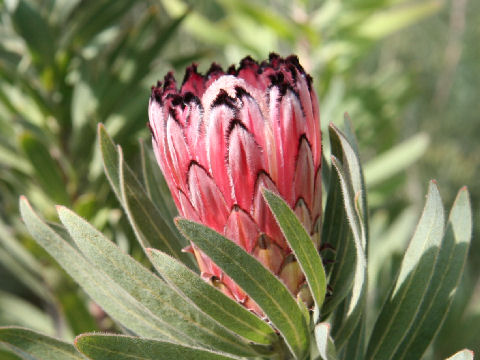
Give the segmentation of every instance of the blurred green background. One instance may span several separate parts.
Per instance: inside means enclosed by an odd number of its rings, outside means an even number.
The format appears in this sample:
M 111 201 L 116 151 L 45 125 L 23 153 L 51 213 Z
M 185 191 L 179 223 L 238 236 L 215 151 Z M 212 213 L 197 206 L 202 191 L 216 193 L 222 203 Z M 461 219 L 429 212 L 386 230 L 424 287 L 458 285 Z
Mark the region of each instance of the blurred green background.
M 345 110 L 350 114 L 357 134 L 367 182 L 371 220 L 369 286 L 371 315 L 379 309 L 422 208 L 428 180 L 434 178 L 438 181 L 445 205 L 449 208 L 458 189 L 465 184 L 470 188 L 474 210 L 474 236 L 466 273 L 445 326 L 425 356 L 433 359 L 447 356 L 464 347 L 480 352 L 480 222 L 478 216 L 480 208 L 480 84 L 480 2 L 471 0 L 430 1 L 376 0 L 270 0 L 161 1 L 97 0 L 2 0 L 0 4 L 0 325 L 22 325 L 67 339 L 78 333 L 95 330 L 116 330 L 116 325 L 92 304 L 73 282 L 30 238 L 19 218 L 18 197 L 24 193 L 41 213 L 54 223 L 54 204 L 63 204 L 73 209 L 139 259 L 142 255 L 134 241 L 131 231 L 103 173 L 96 143 L 96 124 L 102 122 L 116 142 L 122 145 L 127 161 L 135 168 L 139 157 L 139 141 L 151 142 L 145 125 L 150 87 L 172 68 L 181 82 L 185 67 L 193 61 L 205 72 L 213 60 L 226 68 L 248 55 L 262 61 L 272 50 L 284 56 L 294 52 L 314 79 L 314 85 L 320 100 L 322 129 L 332 122 L 341 125 Z M 0 348 L 0 359 L 14 359 Z M 328 154 L 328 141 L 324 135 L 324 149 Z

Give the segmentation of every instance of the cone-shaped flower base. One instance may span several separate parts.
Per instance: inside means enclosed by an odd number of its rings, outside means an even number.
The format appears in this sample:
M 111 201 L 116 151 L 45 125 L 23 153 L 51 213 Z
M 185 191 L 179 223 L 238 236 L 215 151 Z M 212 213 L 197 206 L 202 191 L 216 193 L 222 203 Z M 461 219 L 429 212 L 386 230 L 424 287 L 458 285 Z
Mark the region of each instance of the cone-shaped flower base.
M 182 85 L 179 90 L 172 74 L 166 74 L 164 81 L 153 87 L 149 107 L 149 123 L 153 137 L 153 148 L 180 214 L 185 218 L 202 223 L 225 235 L 255 257 L 282 280 L 291 292 L 308 302 L 304 276 L 262 195 L 261 189 L 266 188 L 280 194 L 287 202 L 310 233 L 318 249 L 319 243 L 318 226 L 321 213 L 321 139 L 318 104 L 310 76 L 306 74 L 295 56 L 283 58 L 271 53 L 269 60 L 259 64 L 249 57 L 243 58 L 238 69 L 232 66 L 226 72 L 214 63 L 205 75 L 198 74 L 195 64 L 188 68 Z M 189 250 L 194 253 L 204 278 L 233 298 L 258 314 L 263 313 L 249 297 L 206 256 L 193 245 Z

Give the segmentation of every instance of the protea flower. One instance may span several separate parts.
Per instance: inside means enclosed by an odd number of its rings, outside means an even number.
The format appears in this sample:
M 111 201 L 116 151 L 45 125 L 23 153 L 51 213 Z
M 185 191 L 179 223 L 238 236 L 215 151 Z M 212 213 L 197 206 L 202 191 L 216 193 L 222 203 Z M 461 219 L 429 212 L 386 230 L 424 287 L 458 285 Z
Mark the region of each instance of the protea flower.
M 226 71 L 214 63 L 205 75 L 198 74 L 196 65 L 189 66 L 179 90 L 171 72 L 152 89 L 149 107 L 149 124 L 152 134 L 155 154 L 181 216 L 208 226 L 223 234 L 256 258 L 267 268 L 281 279 L 292 293 L 308 303 L 309 295 L 304 276 L 262 195 L 262 187 L 280 194 L 293 210 L 310 234 L 318 249 L 319 243 L 318 226 L 321 213 L 321 138 L 317 97 L 312 87 L 312 79 L 303 69 L 295 55 L 284 58 L 272 53 L 268 60 L 259 64 L 250 57 L 243 58 L 238 69 L 233 66 Z M 202 277 L 212 282 L 228 295 L 258 314 L 263 314 L 256 304 L 200 250 L 193 246 L 187 249 L 193 252 L 200 268 Z

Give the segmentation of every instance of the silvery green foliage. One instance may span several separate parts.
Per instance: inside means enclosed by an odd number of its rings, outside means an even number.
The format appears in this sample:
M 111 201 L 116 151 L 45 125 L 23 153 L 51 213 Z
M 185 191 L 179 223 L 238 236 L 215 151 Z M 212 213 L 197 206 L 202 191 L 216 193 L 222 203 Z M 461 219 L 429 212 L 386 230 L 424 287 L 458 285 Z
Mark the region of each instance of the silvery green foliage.
M 371 330 L 367 328 L 366 320 L 368 223 L 365 191 L 361 168 L 355 143 L 334 126 L 330 127 L 332 158 L 325 217 L 322 234 L 331 234 L 337 253 L 337 261 L 331 266 L 324 266 L 316 254 L 306 247 L 301 223 L 281 198 L 269 191 L 263 194 L 303 269 L 315 302 L 313 309 L 307 309 L 302 301 L 295 301 L 283 284 L 259 262 L 241 248 L 213 230 L 192 221 L 178 218 L 176 224 L 180 232 L 176 231 L 169 219 L 168 207 L 157 206 L 152 196 L 154 181 L 146 158 L 141 182 L 123 160 L 122 153 L 100 125 L 99 138 L 106 173 L 120 202 L 129 215 L 130 222 L 149 260 L 157 271 L 153 272 L 123 252 L 90 224 L 66 207 L 56 207 L 62 225 L 50 226 L 35 213 L 25 197 L 20 200 L 21 213 L 27 228 L 38 242 L 97 303 L 126 330 L 126 335 L 88 333 L 80 335 L 70 344 L 24 328 L 6 327 L 0 329 L 0 342 L 9 350 L 25 359 L 49 359 L 54 353 L 56 359 L 126 359 L 134 357 L 144 359 L 232 359 L 247 358 L 270 359 L 401 359 L 420 358 L 440 327 L 447 312 L 463 269 L 470 240 L 471 217 L 468 193 L 465 188 L 460 190 L 445 225 L 441 199 L 435 182 L 430 183 L 424 210 L 402 261 L 396 279 Z M 269 321 L 263 321 L 201 279 L 192 263 L 182 264 L 182 254 L 175 250 L 179 244 L 185 244 L 184 236 L 201 249 L 244 289 L 265 313 Z M 453 359 L 473 358 L 469 351 L 454 354 Z M 349 228 L 335 233 L 335 227 L 344 222 Z M 326 297 L 327 282 L 336 284 Z M 130 197 L 140 191 L 141 201 Z M 161 236 L 162 231 L 170 231 L 170 237 Z M 337 217 L 327 216 L 329 210 L 334 211 Z M 150 215 L 159 218 L 148 224 Z M 163 223 L 162 229 L 148 231 Z M 343 266 L 352 274 L 343 274 Z M 152 209 L 146 212 L 144 206 Z

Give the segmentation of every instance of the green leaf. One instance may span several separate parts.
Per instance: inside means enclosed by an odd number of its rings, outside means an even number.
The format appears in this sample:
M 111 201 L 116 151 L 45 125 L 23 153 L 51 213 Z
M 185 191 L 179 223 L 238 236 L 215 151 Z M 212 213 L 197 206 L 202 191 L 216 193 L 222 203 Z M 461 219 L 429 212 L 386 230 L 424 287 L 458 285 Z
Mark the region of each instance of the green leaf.
M 32 209 L 26 198 L 20 197 L 20 211 L 28 230 L 39 244 L 51 255 L 84 290 L 88 295 L 116 320 L 132 331 L 143 336 L 162 339 L 172 339 L 172 334 L 164 328 L 164 323 L 159 321 L 151 312 L 115 283 L 99 269 L 85 259 L 82 255 L 42 221 Z
M 106 175 L 109 180 L 116 195 L 126 212 L 131 225 L 139 241 L 143 248 L 151 247 L 159 249 L 179 259 L 192 268 L 195 268 L 193 261 L 187 254 L 182 252 L 182 239 L 178 236 L 178 232 L 169 227 L 156 206 L 150 199 L 141 184 L 135 176 L 132 170 L 124 163 L 122 153 L 120 147 L 116 148 L 113 142 L 106 132 L 104 127 L 101 123 L 98 128 L 100 146 Z
M 169 360 L 173 359 L 198 360 L 226 360 L 234 358 L 212 352 L 172 343 L 120 335 L 98 334 L 84 334 L 77 337 L 75 341 L 75 345 L 80 351 L 91 359 L 96 360 L 129 360 L 133 359 L 146 360 Z
M 100 123 L 98 126 L 98 135 L 99 147 L 100 147 L 105 174 L 110 183 L 112 188 L 115 193 L 117 198 L 123 206 L 123 199 L 120 192 L 120 185 L 118 163 L 118 157 L 117 150 L 115 144 L 106 131 L 104 125 Z
M 159 168 L 158 164 L 154 163 L 155 162 L 150 155 L 154 151 L 146 145 L 144 141 L 140 141 L 141 156 L 142 172 L 143 182 L 147 193 L 152 202 L 157 206 L 161 214 L 165 220 L 170 222 L 176 230 L 172 219 L 177 215 L 176 211 L 172 211 L 175 207 L 169 190 L 165 180 Z
M 51 156 L 48 148 L 38 139 L 32 133 L 23 133 L 19 139 L 21 147 L 25 153 L 32 166 L 35 170 L 36 178 L 39 182 L 42 188 L 50 197 L 55 203 L 65 204 L 65 205 L 70 203 L 69 196 L 66 190 L 66 185 L 63 180 L 62 174 L 58 164 Z
M 31 290 L 38 296 L 48 302 L 55 302 L 52 292 L 43 284 L 43 281 L 40 275 L 44 272 L 43 266 L 41 264 L 11 233 L 7 225 L 0 221 L 0 262 L 4 268 L 8 269 L 13 274 Z
M 446 232 L 441 244 L 434 271 L 428 283 L 428 290 L 425 295 L 419 311 L 415 320 L 393 359 L 407 359 L 420 358 L 444 321 L 461 277 L 466 260 L 472 231 L 472 213 L 467 189 L 463 188 L 459 192 L 452 208 L 447 225 Z
M 275 340 L 276 336 L 272 328 L 264 321 L 259 318 L 235 301 L 225 295 L 214 287 L 208 284 L 196 274 L 175 259 L 155 249 L 148 249 L 149 258 L 161 277 L 171 284 L 178 292 L 193 302 L 198 308 L 230 330 L 252 341 L 263 344 L 270 344 Z
M 17 355 L 26 360 L 84 360 L 85 358 L 80 354 L 77 351 L 73 345 L 45 335 L 27 329 L 15 327 L 0 327 L 0 342 L 4 344 Z
M 316 342 L 320 355 L 323 360 L 337 360 L 338 358 L 336 352 L 335 346 L 329 334 L 330 332 L 330 324 L 326 323 L 320 323 L 315 326 L 314 334 Z
M 317 310 L 321 308 L 325 298 L 326 288 L 326 277 L 322 262 L 317 250 L 314 245 L 312 240 L 303 226 L 294 213 L 282 198 L 272 192 L 265 189 L 263 194 L 289 245 L 295 255 L 304 274 L 317 307 Z
M 429 283 L 432 278 L 444 231 L 444 216 L 442 202 L 435 182 L 431 182 L 429 188 L 427 199 L 420 221 L 404 256 L 396 282 L 376 321 L 369 343 L 367 353 L 367 359 L 391 359 L 401 344 L 413 324 L 427 293 Z
M 365 329 L 366 325 L 362 318 L 357 324 L 356 328 L 353 332 L 349 338 L 342 351 L 342 358 L 347 359 L 363 360 L 365 356 L 365 340 L 366 336 L 365 334 L 366 330 Z M 365 313 L 361 315 L 365 318 Z
M 356 33 L 371 40 L 375 40 L 383 38 L 389 35 L 421 20 L 435 13 L 441 9 L 442 3 L 437 0 L 433 0 L 429 1 L 424 1 L 417 3 L 413 3 L 381 12 L 376 12 L 372 15 L 366 18 L 361 26 L 356 29 Z
M 447 358 L 446 360 L 474 360 L 474 355 L 473 351 L 466 349 L 464 349 Z
M 366 199 L 366 193 L 363 176 L 355 141 L 351 142 L 331 123 L 329 129 L 332 151 L 332 163 L 337 173 L 340 186 L 343 196 L 345 212 L 351 231 L 355 252 L 355 269 L 353 273 L 353 285 L 351 291 L 351 296 L 347 298 L 345 306 L 338 321 L 334 322 L 332 332 L 337 348 L 340 349 L 345 343 L 355 329 L 364 309 L 367 285 L 366 252 L 368 233 L 368 223 Z M 351 128 L 348 117 L 345 118 L 347 129 Z M 354 131 L 348 130 L 352 135 Z M 341 162 L 336 156 L 340 156 Z
M 389 178 L 411 166 L 415 162 L 424 154 L 427 149 L 429 142 L 429 137 L 423 133 L 419 133 L 394 147 L 386 152 L 382 153 L 369 162 L 364 166 L 365 178 L 367 187 L 371 187 L 382 183 Z
M 325 211 L 323 217 L 323 222 L 321 239 L 323 244 L 328 244 L 334 249 L 334 253 L 331 251 L 323 251 L 322 256 L 326 261 L 330 260 L 330 264 L 326 263 L 326 270 L 329 276 L 329 285 L 332 289 L 332 295 L 328 297 L 322 309 L 322 316 L 326 316 L 330 313 L 340 304 L 350 291 L 353 283 L 353 278 L 356 260 L 355 244 L 349 231 L 348 220 L 345 211 L 345 207 L 340 185 L 340 179 L 337 171 L 330 171 L 329 182 Z M 322 168 L 327 166 L 322 165 Z
M 121 250 L 87 222 L 71 211 L 64 207 L 58 207 L 59 217 L 82 252 L 94 265 L 102 269 L 114 282 L 125 290 L 142 305 L 151 312 L 151 318 L 156 320 L 175 342 L 186 344 L 195 344 L 243 356 L 256 354 L 247 343 L 226 330 L 181 297 L 163 281 Z
M 163 219 L 156 206 L 151 201 L 141 185 L 131 170 L 127 168 L 123 160 L 123 154 L 120 147 L 118 147 L 120 180 L 120 186 L 122 197 L 124 201 L 124 208 L 126 212 L 137 238 L 144 248 L 151 247 L 161 250 L 177 258 L 195 270 L 196 266 L 188 253 L 182 252 L 182 248 L 187 244 L 184 238 L 177 232 L 172 230 Z
M 308 328 L 302 313 L 294 299 L 285 286 L 269 271 L 263 265 L 237 245 L 213 230 L 200 224 L 185 219 L 177 218 L 176 223 L 185 236 L 207 255 L 249 295 L 260 307 L 285 340 L 290 350 L 297 359 L 303 359 L 309 348 L 309 339 Z
M 5 324 L 28 327 L 46 334 L 54 334 L 55 330 L 52 317 L 35 306 L 20 297 L 4 291 L 0 291 L 0 317 L 0 323 Z
M 31 6 L 29 2 L 24 0 L 19 0 L 16 7 L 12 10 L 11 15 L 12 21 L 17 31 L 25 41 L 33 55 L 34 60 L 37 62 L 43 62 L 46 64 L 53 64 L 55 52 L 55 43 L 46 19 L 44 19 L 39 11 Z

